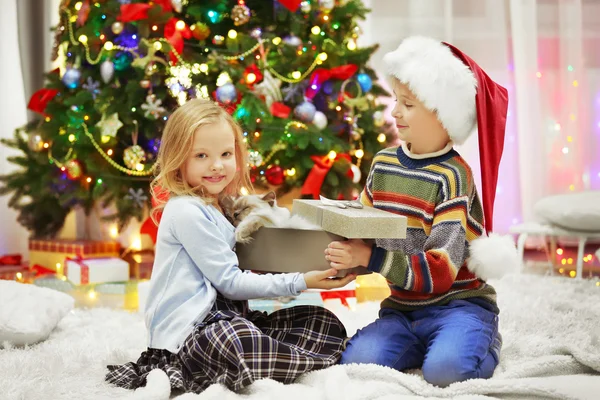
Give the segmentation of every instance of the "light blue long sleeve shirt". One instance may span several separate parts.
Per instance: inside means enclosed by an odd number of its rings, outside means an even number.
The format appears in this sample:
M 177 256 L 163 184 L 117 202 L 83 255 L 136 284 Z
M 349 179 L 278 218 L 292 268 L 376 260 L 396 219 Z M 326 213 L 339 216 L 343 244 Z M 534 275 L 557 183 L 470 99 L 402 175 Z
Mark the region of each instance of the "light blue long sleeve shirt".
M 298 273 L 271 275 L 259 275 L 238 269 L 238 260 L 233 248 L 235 244 L 234 228 L 229 222 L 214 206 L 205 204 L 201 199 L 191 196 L 173 197 L 165 206 L 158 230 L 155 258 L 145 313 L 145 320 L 149 335 L 149 348 L 164 349 L 176 354 L 197 323 L 202 322 L 210 311 L 216 299 L 217 291 L 227 298 L 235 300 L 244 300 L 261 297 L 294 296 L 307 288 L 303 275 Z

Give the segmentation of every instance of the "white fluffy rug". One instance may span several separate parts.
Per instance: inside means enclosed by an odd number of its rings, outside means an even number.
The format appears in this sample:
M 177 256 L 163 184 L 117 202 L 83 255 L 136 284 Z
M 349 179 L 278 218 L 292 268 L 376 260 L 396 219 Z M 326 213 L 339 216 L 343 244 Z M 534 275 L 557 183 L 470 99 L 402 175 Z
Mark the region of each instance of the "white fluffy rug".
M 215 399 L 221 400 L 240 399 L 287 399 L 341 400 L 446 398 L 465 399 L 509 398 L 514 399 L 598 399 L 600 391 L 600 289 L 595 282 L 525 275 L 508 277 L 492 282 L 499 294 L 500 318 L 504 344 L 501 362 L 491 380 L 473 380 L 455 384 L 443 389 L 427 384 L 417 371 L 404 373 L 373 365 L 338 366 L 304 375 L 292 385 L 284 385 L 271 380 L 259 381 L 237 394 L 215 384 L 200 395 L 186 394 L 179 396 L 178 400 Z M 103 382 L 106 364 L 117 364 L 135 360 L 145 346 L 145 332 L 142 315 L 107 309 L 76 310 L 64 319 L 46 342 L 27 348 L 0 350 L 0 399 L 148 399 L 168 399 L 170 390 L 161 371 L 154 371 L 147 387 L 134 392 L 110 386 Z M 340 306 L 334 308 L 351 333 L 376 318 L 377 304 L 358 304 L 357 311 L 351 312 Z

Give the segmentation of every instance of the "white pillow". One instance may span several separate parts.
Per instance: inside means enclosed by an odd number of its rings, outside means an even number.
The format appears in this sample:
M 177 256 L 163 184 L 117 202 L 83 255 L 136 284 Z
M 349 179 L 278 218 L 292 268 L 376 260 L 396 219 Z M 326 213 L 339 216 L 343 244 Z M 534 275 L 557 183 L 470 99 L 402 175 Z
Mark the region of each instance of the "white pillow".
M 10 345 L 19 346 L 36 343 L 46 339 L 65 315 L 74 308 L 74 298 L 62 292 L 29 284 L 24 284 L 12 281 L 0 280 L 0 349 L 7 341 Z
M 550 196 L 542 199 L 537 202 L 534 208 L 537 215 L 545 221 L 552 224 L 567 230 L 581 231 L 600 232 L 600 191 L 588 191 L 576 193 Z

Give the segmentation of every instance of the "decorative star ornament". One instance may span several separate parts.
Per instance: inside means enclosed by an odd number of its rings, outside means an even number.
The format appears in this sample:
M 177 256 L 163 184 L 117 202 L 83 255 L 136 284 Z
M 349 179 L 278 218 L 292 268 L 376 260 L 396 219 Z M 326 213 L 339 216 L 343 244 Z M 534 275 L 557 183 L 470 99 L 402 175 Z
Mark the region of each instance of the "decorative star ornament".
M 304 93 L 309 83 L 305 80 L 294 84 L 290 84 L 286 87 L 281 90 L 284 95 L 284 101 L 289 102 L 294 102 L 295 97 L 299 97 L 303 98 Z
M 93 80 L 92 77 L 88 77 L 86 83 L 83 84 L 82 87 L 90 92 L 94 100 L 95 100 L 97 96 L 100 92 L 99 88 L 100 86 L 100 82 L 96 81 Z
M 280 89 L 281 85 L 281 80 L 274 78 L 268 70 L 263 71 L 263 81 L 259 84 L 255 85 L 254 93 L 265 97 L 265 102 L 268 108 L 270 108 L 273 102 L 278 102 L 282 101 L 282 97 Z
M 141 108 L 146 111 L 144 114 L 146 118 L 153 119 L 157 119 L 167 110 L 161 106 L 162 102 L 161 100 L 157 98 L 154 94 L 149 94 L 146 98 L 146 103 L 141 105 Z
M 101 121 L 95 125 L 100 129 L 103 136 L 108 136 L 115 137 L 118 131 L 124 124 L 119 120 L 118 113 L 115 113 L 107 117 L 106 114 L 103 114 Z

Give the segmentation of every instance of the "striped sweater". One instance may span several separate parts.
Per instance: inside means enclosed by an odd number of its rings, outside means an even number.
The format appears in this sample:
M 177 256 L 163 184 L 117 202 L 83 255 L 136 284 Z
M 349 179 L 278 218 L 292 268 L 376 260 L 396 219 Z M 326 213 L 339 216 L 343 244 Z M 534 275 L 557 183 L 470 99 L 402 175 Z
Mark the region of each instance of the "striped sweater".
M 407 217 L 407 239 L 377 239 L 367 268 L 384 276 L 390 285 L 391 295 L 382 303 L 382 307 L 394 308 L 403 311 L 410 311 L 432 305 L 443 305 L 454 299 L 467 299 L 497 313 L 495 289 L 478 278 L 467 269 L 468 247 L 470 241 L 484 235 L 482 207 L 476 189 L 471 169 L 462 157 L 450 145 L 445 149 L 428 157 L 412 155 L 406 147 L 395 147 L 380 151 L 374 159 L 361 198 L 363 204 L 402 215 Z

